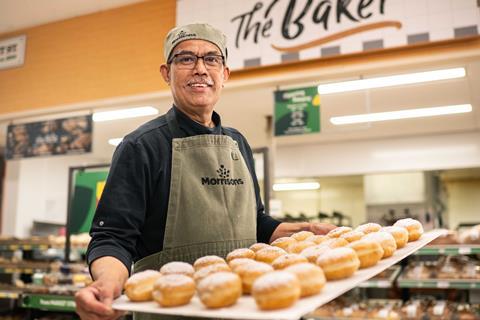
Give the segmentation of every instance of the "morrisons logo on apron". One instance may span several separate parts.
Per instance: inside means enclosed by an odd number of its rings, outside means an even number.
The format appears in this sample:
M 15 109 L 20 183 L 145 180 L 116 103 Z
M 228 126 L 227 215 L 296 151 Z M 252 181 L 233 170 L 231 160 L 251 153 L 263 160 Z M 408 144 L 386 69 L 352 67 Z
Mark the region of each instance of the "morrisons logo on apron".
M 245 184 L 241 178 L 236 179 L 230 178 L 230 170 L 226 169 L 224 165 L 220 165 L 219 169 L 215 170 L 217 171 L 219 177 L 202 177 L 201 179 L 202 185 L 231 185 L 233 186 Z

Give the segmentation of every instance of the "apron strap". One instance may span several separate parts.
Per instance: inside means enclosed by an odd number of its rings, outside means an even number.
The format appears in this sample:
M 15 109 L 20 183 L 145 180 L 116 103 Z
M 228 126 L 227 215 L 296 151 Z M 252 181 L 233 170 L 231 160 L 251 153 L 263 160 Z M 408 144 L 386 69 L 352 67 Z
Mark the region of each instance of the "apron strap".
M 181 130 L 177 120 L 176 117 L 175 113 L 174 108 L 172 108 L 166 113 L 166 118 L 168 126 L 173 138 L 184 138 L 188 136 Z M 221 134 L 230 136 L 233 140 L 233 137 L 226 132 L 222 126 L 221 129 Z

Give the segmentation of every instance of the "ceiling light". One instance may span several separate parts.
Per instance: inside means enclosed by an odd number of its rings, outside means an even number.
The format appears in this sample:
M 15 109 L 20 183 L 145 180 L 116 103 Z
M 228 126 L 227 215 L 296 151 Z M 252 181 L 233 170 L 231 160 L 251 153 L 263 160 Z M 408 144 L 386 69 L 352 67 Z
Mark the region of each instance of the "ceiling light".
M 464 68 L 453 68 L 451 69 L 447 69 L 398 75 L 372 78 L 359 80 L 322 84 L 318 86 L 319 95 L 362 90 L 376 88 L 387 87 L 410 84 L 458 78 L 464 77 L 466 73 Z
M 276 191 L 283 191 L 302 190 L 315 190 L 320 188 L 320 184 L 317 182 L 302 182 L 300 183 L 277 183 L 273 185 L 273 190 Z
M 108 140 L 108 143 L 111 145 L 116 146 L 124 139 L 122 138 L 112 138 Z
M 150 106 L 146 106 L 144 107 L 133 108 L 127 109 L 123 109 L 101 112 L 95 112 L 93 115 L 93 121 L 97 122 L 129 118 L 145 116 L 158 114 L 159 111 L 155 108 Z
M 373 122 L 381 121 L 402 119 L 435 116 L 471 112 L 472 110 L 472 104 L 463 104 L 461 105 L 457 105 L 423 108 L 401 110 L 397 111 L 373 113 L 343 116 L 334 117 L 330 118 L 330 122 L 335 125 L 341 125 L 358 123 Z

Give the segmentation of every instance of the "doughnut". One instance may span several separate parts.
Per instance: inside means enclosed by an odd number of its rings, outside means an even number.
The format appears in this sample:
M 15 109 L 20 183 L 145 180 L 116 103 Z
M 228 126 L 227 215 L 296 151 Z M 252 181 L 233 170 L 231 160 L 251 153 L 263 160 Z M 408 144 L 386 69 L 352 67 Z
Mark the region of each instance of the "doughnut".
M 349 244 L 348 247 L 354 249 L 357 254 L 358 258 L 360 261 L 360 268 L 364 268 L 372 266 L 378 263 L 382 259 L 384 252 L 383 248 L 377 241 L 365 239 L 360 239 Z
M 242 283 L 240 278 L 236 273 L 228 272 L 217 272 L 210 275 L 201 280 L 198 284 L 197 289 L 200 301 L 208 308 L 219 308 L 234 305 L 242 293 Z
M 199 258 L 194 262 L 193 266 L 195 271 L 197 271 L 202 268 L 209 265 L 216 264 L 226 264 L 226 261 L 222 258 L 218 256 L 212 255 L 207 255 L 209 256 L 204 256 Z
M 341 226 L 342 227 L 338 227 L 332 230 L 327 233 L 327 236 L 331 238 L 338 238 L 343 234 L 349 232 L 353 230 L 351 227 Z
M 251 250 L 255 252 L 257 252 L 257 251 L 266 247 L 271 246 L 265 243 L 256 243 L 252 245 L 248 248 Z
M 284 250 L 287 250 L 290 245 L 297 242 L 296 240 L 290 237 L 282 237 L 273 241 L 271 244 L 273 246 L 281 248 Z
M 251 263 L 255 263 L 256 261 L 256 260 L 244 258 L 238 258 L 240 259 L 235 259 L 229 262 L 228 266 L 232 269 L 231 270 L 235 272 L 236 268 L 245 264 Z
M 289 266 L 297 263 L 308 262 L 307 258 L 299 254 L 296 254 L 291 253 L 284 255 L 280 256 L 273 261 L 272 263 L 272 267 L 277 270 L 282 269 L 283 269 Z
M 336 248 L 341 247 L 347 246 L 349 242 L 346 240 L 342 238 L 334 238 L 327 240 L 319 245 L 324 246 L 326 246 L 332 249 Z
M 226 261 L 229 262 L 232 260 L 240 258 L 244 258 L 255 259 L 255 252 L 247 248 L 240 248 L 234 250 L 227 254 Z
M 298 300 L 301 294 L 301 290 L 300 283 L 296 275 L 283 271 L 274 271 L 265 274 L 256 279 L 252 287 L 252 294 L 258 307 L 262 310 L 270 310 L 284 308 L 291 306 Z
M 354 230 L 359 231 L 365 233 L 363 234 L 368 234 L 368 233 L 380 231 L 382 227 L 380 224 L 374 223 L 367 223 L 360 225 Z
M 146 270 L 134 274 L 127 280 L 124 286 L 125 293 L 128 298 L 132 301 L 147 301 L 152 300 L 152 294 L 153 288 L 155 281 L 161 277 L 161 273 L 157 271 L 153 270 Z
M 316 246 L 305 248 L 301 253 L 301 255 L 305 257 L 308 261 L 312 263 L 316 263 L 318 257 L 331 249 L 330 247 L 321 245 L 316 245 Z
M 384 251 L 382 258 L 386 258 L 392 256 L 396 249 L 397 248 L 396 243 L 394 238 L 390 233 L 383 231 L 378 231 L 380 232 L 376 232 L 365 235 L 362 239 L 371 240 L 378 242 L 382 247 Z
M 192 278 L 183 274 L 167 274 L 169 275 L 162 276 L 155 282 L 152 295 L 154 300 L 162 307 L 170 307 L 188 304 L 195 293 L 195 284 Z
M 326 283 L 326 279 L 324 273 L 322 269 L 316 265 L 311 263 L 299 263 L 290 266 L 284 269 L 284 271 L 292 273 L 296 275 L 300 283 L 301 291 L 301 297 L 311 296 L 320 292 Z
M 329 239 L 331 239 L 325 235 L 314 235 L 304 240 L 306 241 L 315 242 L 313 243 L 320 244 Z
M 174 274 L 183 274 L 192 277 L 195 271 L 192 265 L 189 264 L 185 262 L 175 261 L 164 264 L 160 269 L 160 273 L 163 275 Z
M 275 259 L 281 255 L 284 255 L 288 253 L 284 250 L 280 248 L 275 246 L 271 246 L 260 250 L 256 252 L 255 260 L 266 263 L 271 264 Z
M 384 231 L 389 233 L 394 237 L 397 247 L 397 249 L 404 247 L 408 241 L 409 237 L 409 234 L 406 228 L 395 226 L 388 226 L 390 227 L 385 227 L 380 231 Z
M 323 270 L 327 279 L 330 280 L 335 280 L 349 277 L 354 274 L 355 271 L 357 271 L 360 265 L 360 262 L 355 251 L 351 248 L 345 247 L 341 247 L 332 249 L 321 255 L 317 260 L 316 264 L 320 266 Z
M 193 278 L 195 282 L 196 283 L 197 283 L 204 278 L 209 275 L 216 272 L 226 271 L 228 272 L 232 271 L 228 264 L 217 263 L 216 264 L 212 264 L 204 267 L 195 272 Z
M 401 219 L 395 222 L 393 226 L 403 227 L 404 228 L 408 230 L 409 236 L 408 242 L 415 241 L 419 239 L 423 233 L 423 227 L 421 223 L 417 220 L 410 218 L 404 218 L 406 219 Z
M 314 235 L 315 234 L 309 231 L 301 231 L 299 232 L 293 233 L 290 237 L 298 241 L 303 241 L 310 237 Z
M 351 242 L 359 240 L 366 234 L 364 232 L 358 231 L 353 230 L 353 231 L 348 232 L 341 235 L 340 238 L 347 240 L 349 242 Z
M 287 252 L 292 253 L 297 253 L 297 254 L 301 252 L 306 248 L 311 247 L 317 245 L 313 242 L 307 241 L 297 241 L 289 246 L 287 250 Z
M 235 272 L 240 276 L 242 283 L 242 290 L 244 294 L 250 294 L 253 283 L 257 278 L 266 273 L 271 272 L 274 270 L 272 266 L 268 264 L 261 262 L 254 261 L 254 263 L 244 264 L 236 268 Z

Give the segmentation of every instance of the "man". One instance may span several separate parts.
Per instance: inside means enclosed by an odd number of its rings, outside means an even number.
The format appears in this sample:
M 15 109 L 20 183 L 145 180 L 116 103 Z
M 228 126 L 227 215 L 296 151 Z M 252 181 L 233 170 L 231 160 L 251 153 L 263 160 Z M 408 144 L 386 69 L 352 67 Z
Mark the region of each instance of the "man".
M 206 24 L 191 24 L 175 28 L 168 33 L 164 46 L 165 63 L 160 69 L 163 78 L 170 86 L 175 106 L 166 114 L 145 124 L 125 137 L 115 152 L 107 182 L 92 225 L 91 233 L 92 237 L 87 256 L 94 283 L 76 294 L 77 310 L 82 319 L 114 319 L 119 315 L 110 308 L 111 301 L 120 295 L 124 283 L 129 275 L 131 263 L 135 261 L 133 272 L 149 269 L 157 269 L 166 262 L 176 260 L 193 263 L 197 258 L 206 255 L 225 255 L 234 249 L 248 246 L 256 242 L 269 242 L 302 230 L 309 230 L 318 234 L 324 234 L 335 227 L 329 224 L 289 223 L 280 223 L 264 213 L 254 168 L 252 152 L 245 138 L 237 130 L 221 126 L 220 116 L 213 111 L 230 72 L 226 64 L 227 52 L 225 36 L 218 30 Z

